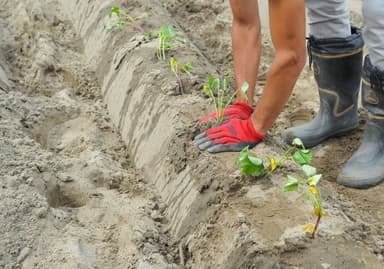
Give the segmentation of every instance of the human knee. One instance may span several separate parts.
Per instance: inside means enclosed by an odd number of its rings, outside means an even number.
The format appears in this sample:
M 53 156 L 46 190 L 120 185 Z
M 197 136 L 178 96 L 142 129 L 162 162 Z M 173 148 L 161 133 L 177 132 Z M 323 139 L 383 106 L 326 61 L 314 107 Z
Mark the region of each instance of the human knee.
M 292 72 L 296 73 L 300 73 L 305 65 L 306 61 L 306 50 L 304 49 L 293 48 L 291 49 L 285 49 L 277 50 L 276 53 L 276 60 L 284 67 L 289 68 Z
M 250 0 L 243 2 L 243 0 L 237 1 L 239 0 L 232 0 L 231 3 L 233 19 L 233 22 L 238 25 L 249 27 L 253 27 L 258 28 L 260 27 L 260 22 L 258 6 L 257 0 L 250 1 Z

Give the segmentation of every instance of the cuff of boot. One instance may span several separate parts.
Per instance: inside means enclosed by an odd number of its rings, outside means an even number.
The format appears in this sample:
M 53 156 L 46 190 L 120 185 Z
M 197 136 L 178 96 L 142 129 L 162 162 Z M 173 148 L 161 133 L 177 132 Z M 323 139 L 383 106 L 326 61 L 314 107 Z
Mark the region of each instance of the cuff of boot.
M 324 54 L 334 54 L 351 53 L 358 50 L 362 49 L 364 45 L 364 42 L 362 37 L 362 33 L 360 29 L 355 27 L 351 27 L 351 35 L 347 37 L 343 38 L 317 38 L 311 35 L 308 39 L 309 46 L 313 52 Z

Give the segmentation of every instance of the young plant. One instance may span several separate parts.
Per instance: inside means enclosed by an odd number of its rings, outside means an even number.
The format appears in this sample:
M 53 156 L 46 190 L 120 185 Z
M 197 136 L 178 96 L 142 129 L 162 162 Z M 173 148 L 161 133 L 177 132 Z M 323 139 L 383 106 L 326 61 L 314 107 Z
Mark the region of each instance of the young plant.
M 108 14 L 109 18 L 111 18 L 114 14 L 117 18 L 117 20 L 113 22 L 107 22 L 104 27 L 108 30 L 110 30 L 114 28 L 121 29 L 127 24 L 131 25 L 133 28 L 142 33 L 146 36 L 146 41 L 148 42 L 152 40 L 154 35 L 150 32 L 146 33 L 144 29 L 137 23 L 135 19 L 128 14 L 121 8 L 118 6 L 112 6 Z
M 261 158 L 251 155 L 248 147 L 244 148 L 240 153 L 237 163 L 243 174 L 255 176 L 266 176 L 273 172 L 278 168 L 282 167 L 285 161 L 292 160 L 301 167 L 301 170 L 304 176 L 300 177 L 287 175 L 288 180 L 283 189 L 284 192 L 296 191 L 301 193 L 301 198 L 310 202 L 313 208 L 313 214 L 317 217 L 314 225 L 310 224 L 303 227 L 303 230 L 311 233 L 312 238 L 314 238 L 318 228 L 321 218 L 326 215 L 325 211 L 322 204 L 322 198 L 319 190 L 317 186 L 322 176 L 316 172 L 316 168 L 310 165 L 313 158 L 313 154 L 311 150 L 306 149 L 299 138 L 294 139 L 291 147 L 279 158 L 273 157 L 268 157 L 266 162 Z
M 170 50 L 172 47 L 172 41 L 176 41 L 180 42 L 184 44 L 187 42 L 186 40 L 177 36 L 174 27 L 170 25 L 165 25 L 160 28 L 158 35 L 159 42 L 157 50 L 157 58 L 160 60 L 165 60 L 166 58 L 166 51 Z
M 230 81 L 231 81 L 230 77 L 225 77 L 221 80 L 220 78 L 216 78 L 209 75 L 207 83 L 203 86 L 203 90 L 208 97 L 213 103 L 214 105 L 217 118 L 216 117 L 217 122 L 221 122 L 224 118 L 224 114 L 225 110 L 231 103 L 233 99 L 236 95 L 236 91 L 231 90 L 230 85 Z M 241 92 L 244 98 L 247 99 L 247 93 L 249 86 L 248 82 L 244 82 L 241 87 Z M 232 91 L 234 92 L 231 95 L 230 92 Z
M 179 92 L 181 95 L 185 93 L 185 90 L 182 78 L 182 74 L 185 74 L 191 77 L 192 66 L 191 63 L 187 63 L 181 66 L 173 56 L 169 61 L 169 65 L 171 69 L 171 70 L 175 76 L 177 81 L 177 88 Z
M 322 175 L 317 173 L 316 168 L 310 165 L 312 158 L 312 153 L 310 158 L 308 158 L 308 150 L 304 146 L 300 139 L 296 138 L 292 144 L 302 149 L 295 152 L 293 156 L 294 161 L 301 166 L 301 170 L 304 177 L 296 177 L 288 175 L 288 182 L 283 186 L 283 191 L 287 192 L 296 191 L 301 193 L 301 198 L 304 200 L 310 201 L 313 209 L 312 214 L 316 216 L 316 220 L 315 224 L 308 224 L 303 227 L 303 231 L 309 232 L 314 239 L 320 222 L 322 217 L 327 215 L 323 207 L 322 198 L 320 191 L 317 187 L 318 184 L 321 179 Z

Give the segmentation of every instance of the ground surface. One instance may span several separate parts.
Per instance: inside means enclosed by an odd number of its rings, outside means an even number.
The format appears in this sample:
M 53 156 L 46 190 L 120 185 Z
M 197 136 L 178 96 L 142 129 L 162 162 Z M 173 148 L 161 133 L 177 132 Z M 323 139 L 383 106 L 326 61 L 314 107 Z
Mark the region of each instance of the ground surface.
M 0 0 L 0 268 L 302 268 L 383 268 L 384 242 L 384 185 L 362 191 L 347 189 L 336 185 L 335 179 L 342 166 L 358 146 L 364 122 L 363 111 L 360 129 L 349 136 L 330 140 L 315 148 L 315 164 L 324 175 L 322 185 L 328 217 L 324 219 L 317 240 L 311 240 L 301 233 L 300 227 L 308 222 L 309 207 L 281 193 L 281 187 L 286 170 L 268 179 L 257 180 L 240 176 L 235 166 L 236 154 L 222 154 L 214 156 L 198 152 L 190 140 L 199 130 L 193 121 L 210 110 L 200 90 L 206 76 L 216 72 L 232 75 L 230 32 L 231 15 L 227 1 L 168 1 L 163 5 L 157 1 L 121 1 L 146 29 L 156 31 L 158 23 L 172 23 L 190 41 L 186 52 L 181 46 L 174 49 L 180 58 L 193 61 L 195 77 L 187 83 L 188 95 L 175 96 L 172 74 L 154 56 L 155 42 L 143 46 L 134 29 L 108 33 L 102 28 L 113 1 L 64 1 Z M 297 85 L 294 94 L 269 135 L 269 139 L 254 150 L 261 155 L 281 153 L 283 145 L 280 135 L 284 128 L 310 119 L 318 107 L 315 87 L 310 71 L 306 69 Z M 128 88 L 121 97 L 129 96 L 136 106 L 126 106 L 116 114 L 109 91 L 116 80 L 119 88 Z M 273 51 L 265 33 L 263 59 L 258 88 L 259 95 L 266 75 L 265 71 L 272 59 Z M 172 121 L 177 123 L 158 132 L 156 137 L 149 131 Z M 140 96 L 157 112 L 152 114 L 139 109 L 143 106 Z M 113 44 L 112 50 L 103 49 L 100 44 Z M 157 160 L 155 152 L 163 153 L 164 160 Z M 126 85 L 124 77 L 130 77 L 132 82 Z M 353 18 L 359 22 L 359 14 L 353 13 Z M 171 114 L 171 106 L 176 107 L 177 113 Z M 139 130 L 135 134 L 129 124 Z M 175 133 L 168 131 L 177 125 Z

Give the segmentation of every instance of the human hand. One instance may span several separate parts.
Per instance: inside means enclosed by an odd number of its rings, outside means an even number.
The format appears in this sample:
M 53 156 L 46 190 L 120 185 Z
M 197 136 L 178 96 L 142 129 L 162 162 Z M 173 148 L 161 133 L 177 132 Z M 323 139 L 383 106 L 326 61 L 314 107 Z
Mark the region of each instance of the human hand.
M 243 120 L 234 118 L 230 120 L 226 123 L 222 125 L 217 127 L 211 128 L 195 137 L 194 142 L 196 143 L 200 150 L 206 150 L 211 153 L 226 152 L 237 152 L 241 151 L 244 147 L 248 146 L 251 148 L 261 141 L 265 138 L 264 134 L 259 133 L 254 129 L 251 117 L 247 118 L 249 119 Z
M 244 119 L 244 120 L 249 118 L 253 112 L 253 108 L 246 103 L 242 102 L 235 102 L 235 103 L 224 110 L 223 120 L 226 121 L 237 118 L 238 119 Z M 217 118 L 217 112 L 213 112 L 213 113 L 199 119 L 197 123 L 201 124 L 210 120 L 213 120 Z

